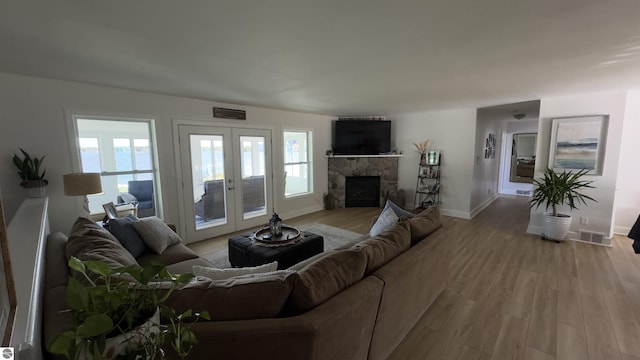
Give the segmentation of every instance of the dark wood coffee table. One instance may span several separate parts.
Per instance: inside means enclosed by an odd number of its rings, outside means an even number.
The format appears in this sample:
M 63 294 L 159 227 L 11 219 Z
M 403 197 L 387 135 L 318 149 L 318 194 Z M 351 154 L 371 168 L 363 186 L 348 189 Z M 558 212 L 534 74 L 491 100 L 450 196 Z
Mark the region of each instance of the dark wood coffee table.
M 229 261 L 233 267 L 239 267 L 256 266 L 276 261 L 278 261 L 278 269 L 284 269 L 324 251 L 324 241 L 321 235 L 316 234 L 304 231 L 300 231 L 299 239 L 292 244 L 288 245 L 274 246 L 265 246 L 258 242 L 252 239 L 254 233 L 249 233 L 228 239 Z

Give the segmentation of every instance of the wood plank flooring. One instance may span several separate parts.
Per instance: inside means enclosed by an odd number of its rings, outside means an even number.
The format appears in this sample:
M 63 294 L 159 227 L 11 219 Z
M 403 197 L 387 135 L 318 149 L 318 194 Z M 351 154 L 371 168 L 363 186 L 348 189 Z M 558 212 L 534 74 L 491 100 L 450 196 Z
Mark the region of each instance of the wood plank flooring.
M 527 197 L 500 197 L 472 220 L 444 217 L 445 226 L 456 228 L 457 250 L 451 265 L 448 286 L 392 355 L 390 359 L 453 359 L 519 359 L 534 360 L 571 359 L 592 360 L 609 359 L 640 360 L 640 256 L 633 253 L 630 239 L 615 235 L 612 248 L 573 242 L 556 243 L 541 240 L 538 236 L 526 234 L 529 212 Z M 368 233 L 371 218 L 379 213 L 380 209 L 364 208 L 351 208 L 320 212 L 285 221 L 294 226 L 317 222 L 361 233 Z M 226 236 L 191 245 L 195 251 L 201 253 L 226 246 Z

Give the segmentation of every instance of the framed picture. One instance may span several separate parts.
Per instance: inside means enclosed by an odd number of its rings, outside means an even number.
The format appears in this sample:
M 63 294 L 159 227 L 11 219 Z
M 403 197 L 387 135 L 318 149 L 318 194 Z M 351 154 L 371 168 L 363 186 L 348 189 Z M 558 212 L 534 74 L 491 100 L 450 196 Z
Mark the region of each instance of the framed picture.
M 433 151 L 428 151 L 427 156 L 427 164 L 430 165 L 439 165 L 439 163 L 440 155 L 439 150 L 431 150 Z
M 552 124 L 549 163 L 549 167 L 558 170 L 574 170 L 589 169 L 588 174 L 595 175 L 601 175 L 603 167 L 605 152 L 608 123 L 608 115 L 595 115 L 589 116 L 558 118 L 552 119 Z
M 105 212 L 105 216 L 109 219 L 111 219 L 118 218 L 117 211 L 115 206 L 113 202 L 110 202 L 102 205 Z

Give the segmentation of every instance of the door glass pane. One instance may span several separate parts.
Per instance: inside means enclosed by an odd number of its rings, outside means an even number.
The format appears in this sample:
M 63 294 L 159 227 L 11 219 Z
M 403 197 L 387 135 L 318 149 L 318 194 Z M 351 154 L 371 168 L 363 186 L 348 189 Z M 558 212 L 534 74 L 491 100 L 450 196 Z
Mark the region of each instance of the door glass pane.
M 267 213 L 266 204 L 265 154 L 265 137 L 261 136 L 240 136 L 241 156 L 241 180 L 243 211 L 243 218 L 246 219 L 258 216 L 262 216 Z
M 197 230 L 208 227 L 222 225 L 227 223 L 225 181 L 223 139 L 221 135 L 192 135 L 190 137 L 191 159 L 193 193 L 196 229 Z

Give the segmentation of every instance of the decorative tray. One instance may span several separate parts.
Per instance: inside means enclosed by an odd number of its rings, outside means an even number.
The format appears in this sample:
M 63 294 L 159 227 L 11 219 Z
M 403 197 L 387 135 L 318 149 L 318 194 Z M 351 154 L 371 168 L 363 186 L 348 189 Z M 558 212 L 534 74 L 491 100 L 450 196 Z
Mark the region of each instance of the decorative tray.
M 270 233 L 270 229 L 268 226 L 260 229 L 255 232 L 253 236 L 253 240 L 267 244 L 275 244 L 286 243 L 296 239 L 300 236 L 300 231 L 296 228 L 286 225 L 282 225 L 282 235 L 274 237 L 272 237 Z

